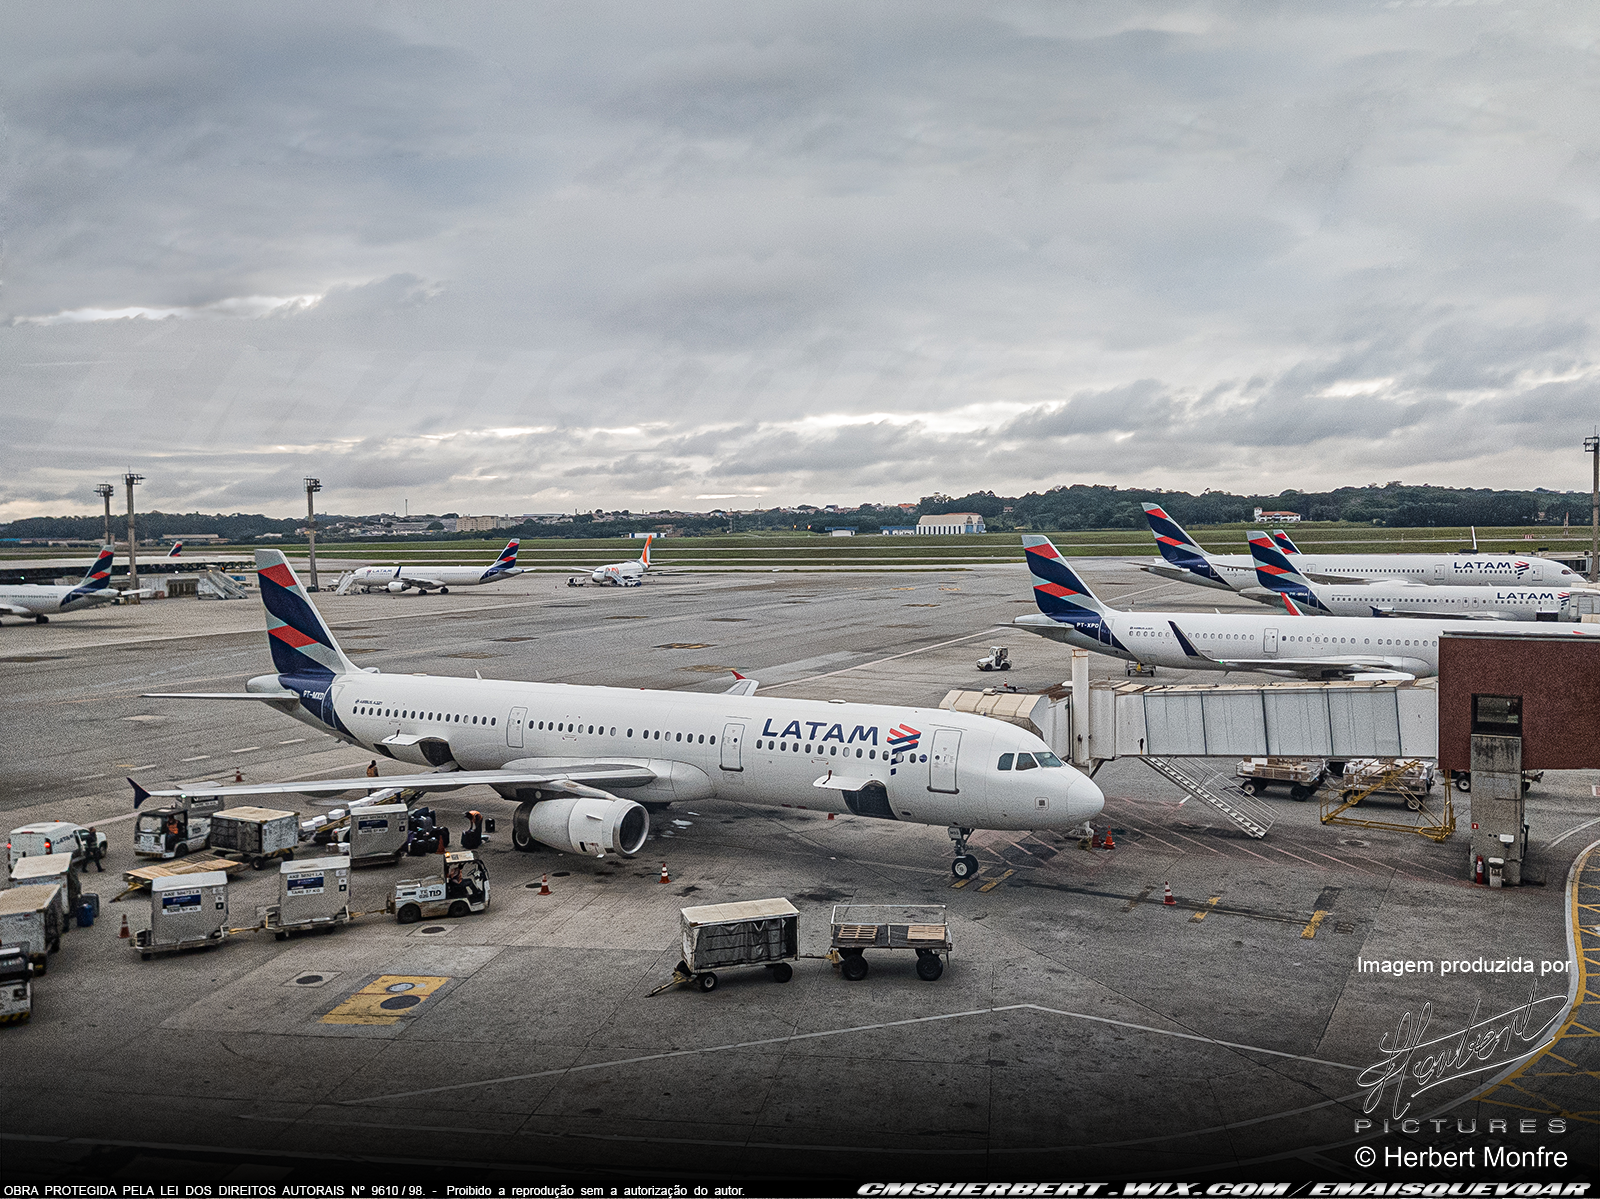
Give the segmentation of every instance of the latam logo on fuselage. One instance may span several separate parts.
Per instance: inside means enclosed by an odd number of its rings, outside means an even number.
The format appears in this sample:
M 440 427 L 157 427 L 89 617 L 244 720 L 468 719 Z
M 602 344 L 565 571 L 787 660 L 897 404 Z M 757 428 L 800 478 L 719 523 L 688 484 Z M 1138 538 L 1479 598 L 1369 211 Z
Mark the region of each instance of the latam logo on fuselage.
M 1465 572 L 1490 573 L 1509 572 L 1519 576 L 1531 567 L 1531 563 L 1522 560 L 1510 561 L 1493 561 L 1474 559 L 1452 561 L 1451 565 L 1453 570 Z
M 875 726 L 855 725 L 847 736 L 841 723 L 835 723 L 830 726 L 827 721 L 790 721 L 781 731 L 772 729 L 772 721 L 769 717 L 764 724 L 761 736 L 780 738 L 792 737 L 804 741 L 828 743 L 879 745 L 879 729 Z M 823 728 L 827 731 L 819 735 L 817 730 Z M 802 733 L 802 724 L 810 731 Z

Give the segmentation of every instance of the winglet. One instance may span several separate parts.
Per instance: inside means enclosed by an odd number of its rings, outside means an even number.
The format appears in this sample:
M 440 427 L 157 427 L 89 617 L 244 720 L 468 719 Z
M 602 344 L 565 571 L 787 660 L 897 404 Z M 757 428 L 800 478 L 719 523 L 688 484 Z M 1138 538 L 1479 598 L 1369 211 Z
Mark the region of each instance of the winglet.
M 759 680 L 745 676 L 734 670 L 730 670 L 736 680 L 723 694 L 746 696 L 754 694 L 760 685 Z
M 133 806 L 136 811 L 146 799 L 150 798 L 150 793 L 134 780 L 130 776 L 126 779 L 130 784 L 134 793 L 134 799 Z

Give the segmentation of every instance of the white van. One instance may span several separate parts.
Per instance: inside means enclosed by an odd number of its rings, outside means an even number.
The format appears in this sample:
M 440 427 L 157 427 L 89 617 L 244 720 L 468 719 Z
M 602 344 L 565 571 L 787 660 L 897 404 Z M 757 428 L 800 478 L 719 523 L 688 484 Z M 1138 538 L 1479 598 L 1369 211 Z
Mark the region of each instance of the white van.
M 73 864 L 82 865 L 91 856 L 103 857 L 108 847 L 107 836 L 97 831 L 91 835 L 90 830 L 69 822 L 54 821 L 33 823 L 12 830 L 8 837 L 8 870 L 24 857 L 55 853 L 71 853 Z

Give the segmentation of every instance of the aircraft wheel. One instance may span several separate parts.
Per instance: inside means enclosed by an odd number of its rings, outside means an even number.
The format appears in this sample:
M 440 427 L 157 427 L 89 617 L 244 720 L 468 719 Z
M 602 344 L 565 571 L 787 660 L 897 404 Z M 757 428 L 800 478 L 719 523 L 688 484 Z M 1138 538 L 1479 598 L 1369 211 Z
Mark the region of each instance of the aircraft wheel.
M 48 616 L 41 614 L 35 617 L 36 624 L 45 624 L 49 623 Z
M 974 855 L 967 854 L 956 858 L 952 865 L 952 873 L 958 879 L 963 880 L 975 877 L 979 870 L 979 863 Z
M 518 805 L 513 815 L 512 826 L 512 847 L 519 852 L 533 852 L 536 844 L 528 829 L 528 821 L 534 805 L 531 801 Z
M 449 587 L 443 587 L 439 589 L 441 595 L 449 595 Z

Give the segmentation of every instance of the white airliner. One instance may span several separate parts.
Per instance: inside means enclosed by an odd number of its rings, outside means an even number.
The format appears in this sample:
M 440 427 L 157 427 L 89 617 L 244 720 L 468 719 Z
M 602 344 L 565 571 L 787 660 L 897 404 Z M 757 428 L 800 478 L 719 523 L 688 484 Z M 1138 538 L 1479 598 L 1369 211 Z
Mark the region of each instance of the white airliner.
M 1462 628 L 1457 621 L 1444 620 L 1309 616 L 1290 613 L 1203 614 L 1190 612 L 1122 611 L 1106 607 L 1071 569 L 1047 538 L 1025 535 L 1024 544 L 1039 613 L 1016 617 L 1013 623 L 1039 635 L 1080 648 L 1150 665 L 1214 671 L 1255 671 L 1291 677 L 1401 680 L 1437 675 L 1439 632 Z M 1483 633 L 1553 633 L 1549 623 L 1505 621 L 1473 631 Z M 1563 626 L 1561 634 L 1600 638 L 1600 625 Z
M 1299 559 L 1283 553 L 1276 539 L 1265 531 L 1250 531 L 1250 544 L 1259 586 L 1293 601 L 1304 613 L 1335 616 L 1422 617 L 1500 621 L 1535 621 L 1574 620 L 1578 617 L 1570 601 L 1577 595 L 1600 596 L 1600 591 L 1583 588 L 1500 587 L 1432 585 L 1395 581 L 1314 584 L 1299 572 Z
M 275 705 L 288 716 L 372 752 L 435 770 L 430 773 L 255 785 L 203 785 L 149 793 L 134 783 L 136 805 L 147 796 L 247 796 L 291 793 L 319 795 L 398 788 L 437 791 L 484 783 L 515 803 L 512 844 L 523 851 L 542 845 L 573 853 L 633 855 L 644 846 L 650 821 L 645 805 L 720 797 L 761 805 L 801 807 L 948 828 L 955 847 L 954 875 L 968 878 L 979 868 L 966 843 L 973 829 L 1075 829 L 1102 811 L 1103 794 L 1089 778 L 1055 758 L 1042 738 L 988 717 L 932 709 L 755 696 L 756 680 L 742 679 L 723 695 L 381 673 L 356 667 L 342 652 L 280 550 L 257 550 L 257 570 L 275 673 L 252 678 L 243 693 L 160 693 L 149 697 L 257 701 Z
M 645 575 L 651 570 L 650 549 L 654 534 L 646 537 L 642 553 L 638 559 L 609 564 L 588 570 L 589 580 L 597 584 L 630 587 L 641 586 Z M 585 579 L 580 575 L 568 578 L 568 586 L 585 586 Z
M 1582 576 L 1556 561 L 1526 555 L 1472 554 L 1307 554 L 1301 551 L 1294 560 L 1300 573 L 1312 581 L 1329 584 L 1356 581 L 1403 580 L 1427 585 L 1496 586 L 1554 585 L 1563 588 L 1581 585 Z M 1145 503 L 1143 507 L 1164 563 L 1141 565 L 1140 569 L 1164 578 L 1269 598 L 1259 590 L 1251 555 L 1218 555 L 1205 552 L 1159 505 Z
M 0 614 L 31 618 L 38 624 L 48 623 L 49 614 L 80 610 L 117 602 L 121 593 L 108 585 L 113 561 L 113 546 L 103 546 L 79 585 L 13 584 L 0 584 Z
M 414 565 L 370 566 L 357 569 L 338 589 L 337 594 L 347 594 L 358 587 L 368 592 L 379 589 L 398 594 L 412 588 L 425 595 L 434 590 L 447 595 L 451 586 L 474 586 L 498 582 L 526 572 L 515 565 L 520 541 L 512 538 L 492 566 L 487 568 L 441 565 Z

